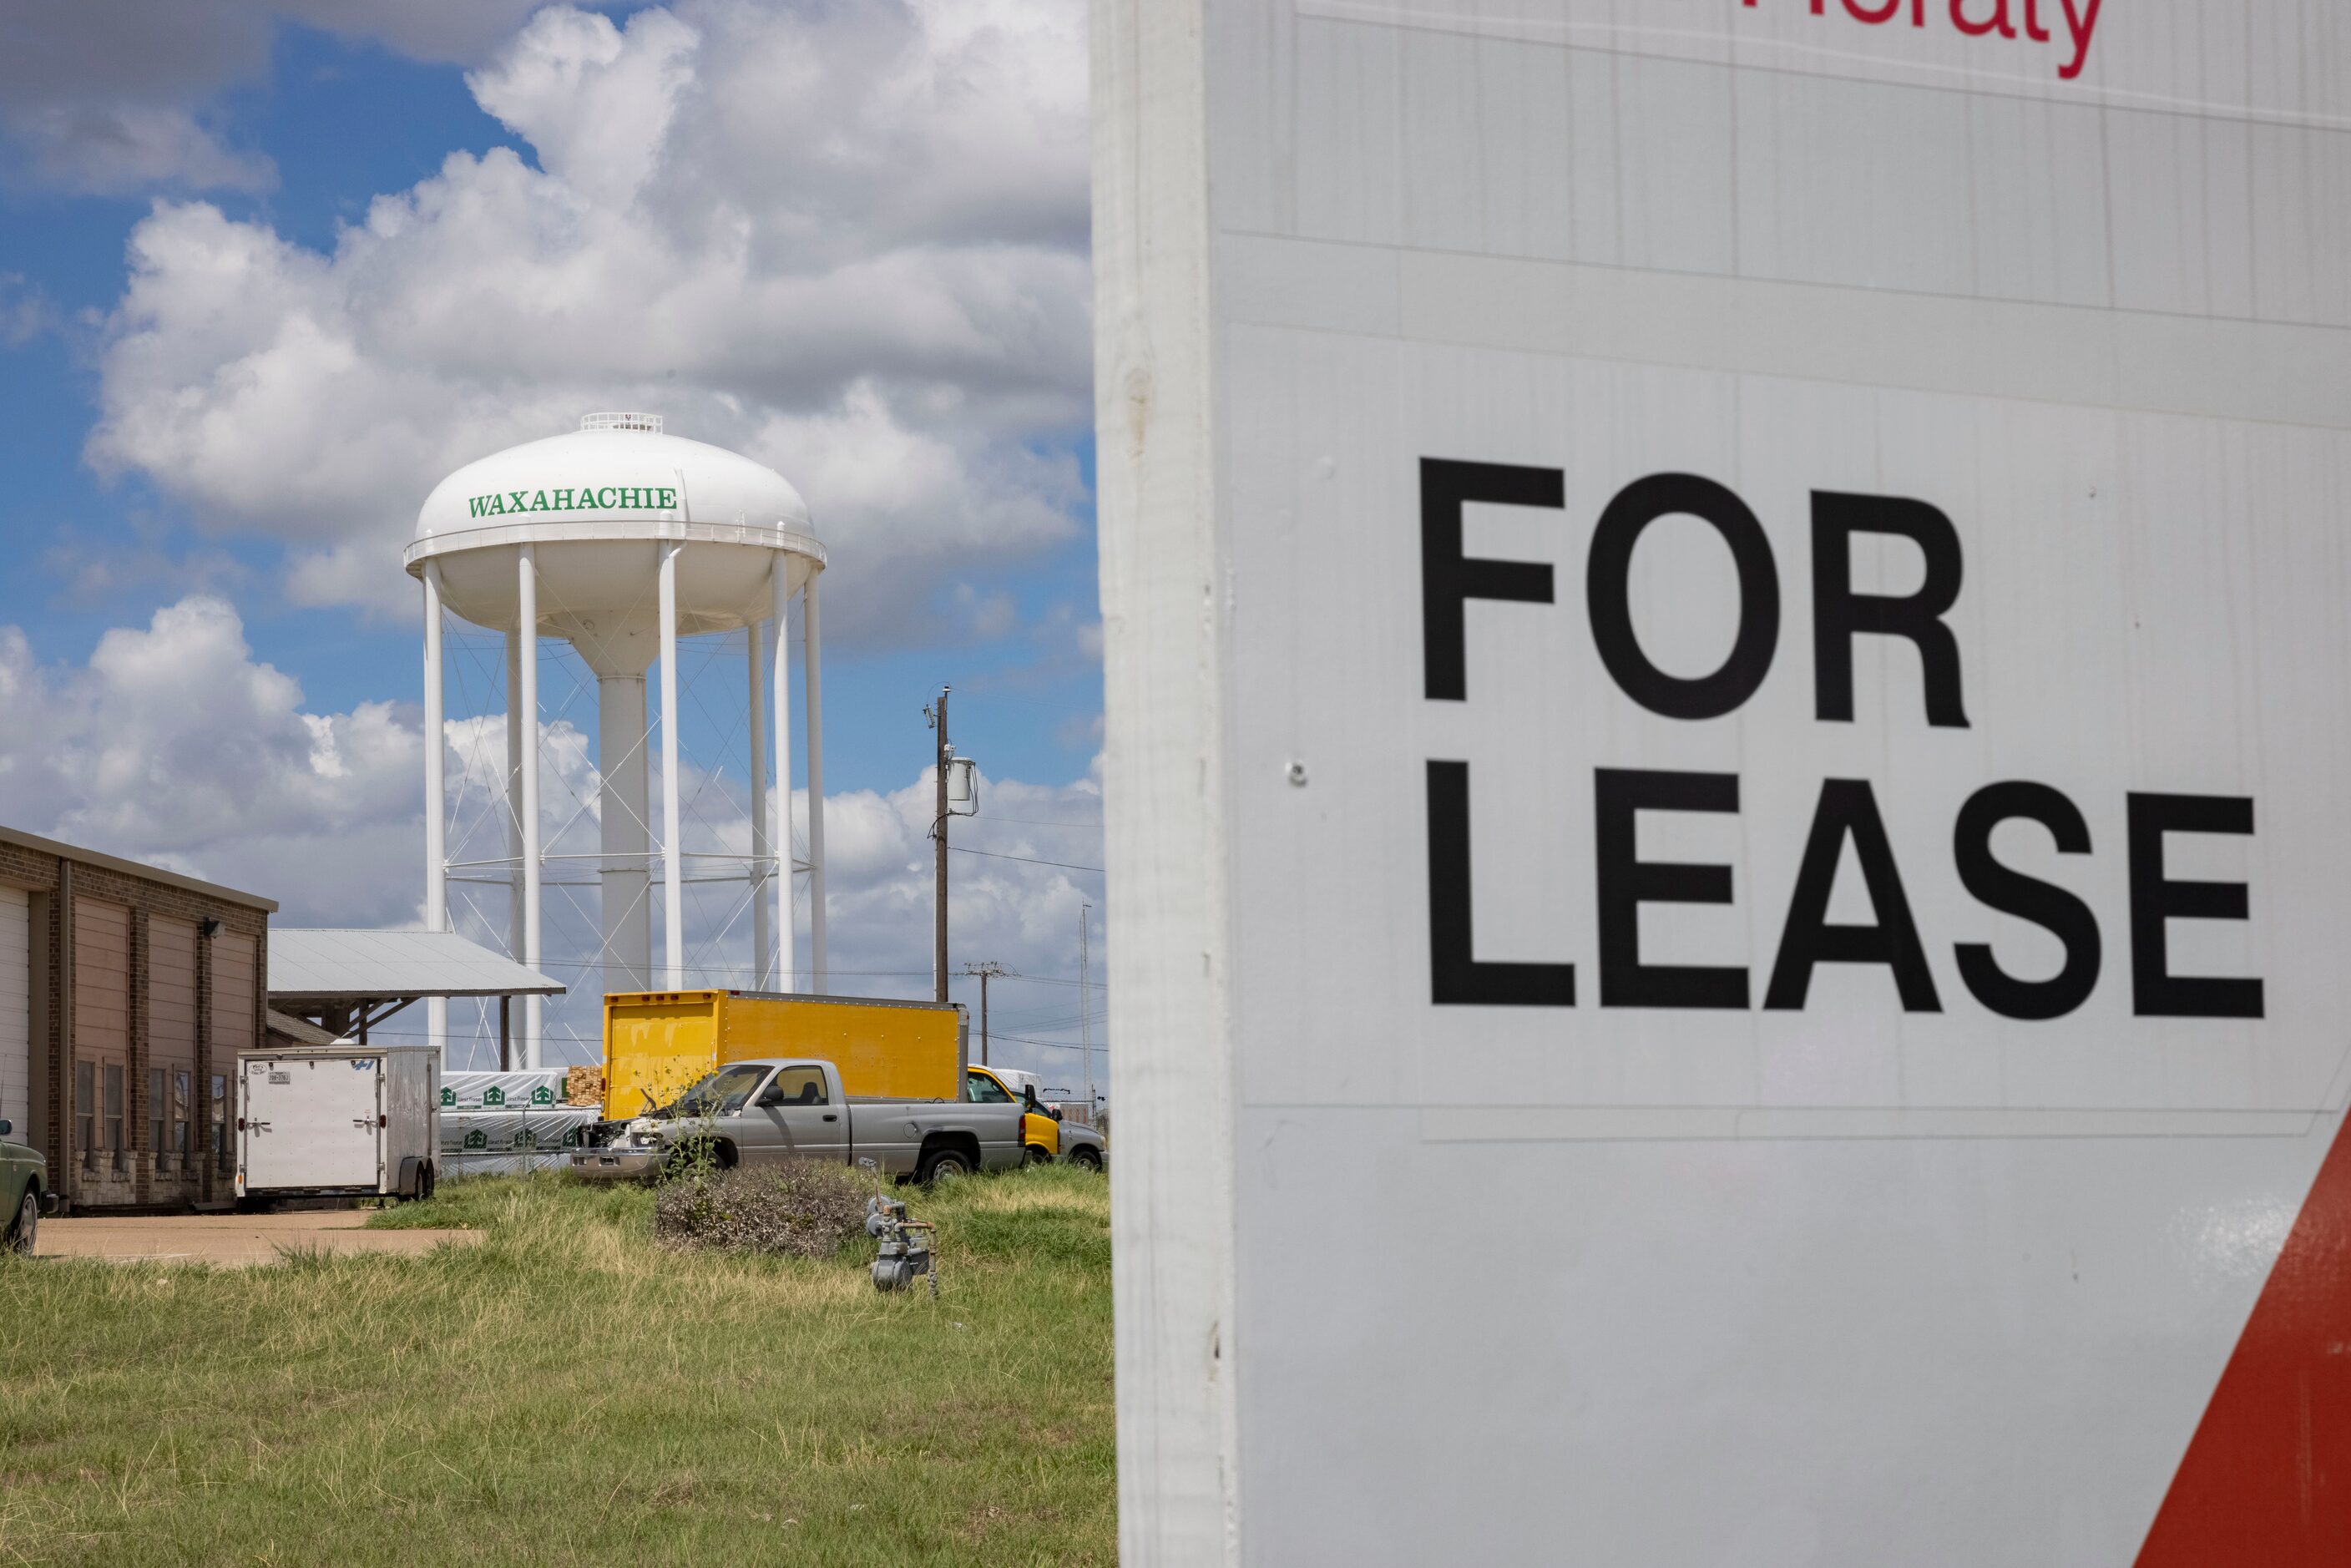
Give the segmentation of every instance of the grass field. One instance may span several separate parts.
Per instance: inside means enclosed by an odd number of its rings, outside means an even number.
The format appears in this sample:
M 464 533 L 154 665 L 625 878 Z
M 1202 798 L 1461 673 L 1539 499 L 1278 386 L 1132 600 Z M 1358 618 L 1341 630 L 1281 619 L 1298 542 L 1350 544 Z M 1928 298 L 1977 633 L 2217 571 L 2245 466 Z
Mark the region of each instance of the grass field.
M 378 1218 L 380 1223 L 473 1227 L 487 1240 L 413 1259 L 306 1257 L 245 1270 L 0 1258 L 0 1563 L 407 1564 L 454 1563 L 918 1564 L 1110 1563 L 1115 1559 L 1107 1187 L 1101 1176 L 1048 1167 L 946 1185 L 914 1207 L 939 1225 L 942 1293 L 877 1294 L 860 1255 L 819 1262 L 675 1253 L 650 1240 L 650 1193 L 580 1187 L 551 1177 L 470 1182 Z

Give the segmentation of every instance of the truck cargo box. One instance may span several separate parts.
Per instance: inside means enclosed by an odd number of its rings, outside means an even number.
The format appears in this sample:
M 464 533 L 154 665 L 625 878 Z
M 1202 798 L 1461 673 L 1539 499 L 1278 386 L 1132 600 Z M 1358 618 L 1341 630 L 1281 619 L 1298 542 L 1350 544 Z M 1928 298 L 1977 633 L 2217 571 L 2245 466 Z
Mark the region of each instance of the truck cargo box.
M 885 999 L 716 990 L 610 994 L 605 1004 L 605 1116 L 619 1121 L 666 1102 L 723 1062 L 754 1058 L 807 1056 L 833 1061 L 852 1098 L 958 1100 L 967 1049 L 967 1027 L 960 1006 Z

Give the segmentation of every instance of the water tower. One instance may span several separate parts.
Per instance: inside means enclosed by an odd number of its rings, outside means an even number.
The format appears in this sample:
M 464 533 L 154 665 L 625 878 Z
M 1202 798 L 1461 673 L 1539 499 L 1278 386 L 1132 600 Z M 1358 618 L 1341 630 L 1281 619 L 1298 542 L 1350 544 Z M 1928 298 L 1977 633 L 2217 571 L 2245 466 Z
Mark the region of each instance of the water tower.
M 444 611 L 507 637 L 509 854 L 467 865 L 501 867 L 513 884 L 511 950 L 530 967 L 541 964 L 542 868 L 537 637 L 566 640 L 594 674 L 598 700 L 600 991 L 680 988 L 685 982 L 679 752 L 678 639 L 748 628 L 751 855 L 736 858 L 751 884 L 755 986 L 793 990 L 791 784 L 787 604 L 803 593 L 809 801 L 806 868 L 810 878 L 811 988 L 825 988 L 819 579 L 827 559 L 799 494 L 777 473 L 736 453 L 664 434 L 658 415 L 587 414 L 579 430 L 507 449 L 455 471 L 425 499 L 404 565 L 423 585 L 426 736 L 444 733 Z M 442 747 L 426 745 L 426 924 L 449 926 L 446 802 Z M 649 809 L 647 670 L 659 662 L 662 789 L 658 841 Z M 541 999 L 530 998 L 522 1032 L 524 1063 L 543 1065 Z M 653 966 L 651 894 L 656 867 L 663 885 L 664 962 Z M 446 1003 L 433 1003 L 432 1041 L 446 1051 Z M 772 821 L 765 803 L 770 758 L 777 786 Z M 695 881 L 722 874 L 697 865 Z

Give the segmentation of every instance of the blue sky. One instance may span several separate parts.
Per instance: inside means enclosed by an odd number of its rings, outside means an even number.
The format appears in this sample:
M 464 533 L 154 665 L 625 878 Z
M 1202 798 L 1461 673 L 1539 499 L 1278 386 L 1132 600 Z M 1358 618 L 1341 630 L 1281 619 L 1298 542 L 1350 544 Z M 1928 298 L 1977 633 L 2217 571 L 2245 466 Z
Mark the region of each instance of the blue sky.
M 190 508 L 134 473 L 100 476 L 81 456 L 97 412 L 92 346 L 125 289 L 127 237 L 156 195 L 183 196 L 170 182 L 152 192 L 101 194 L 22 182 L 0 185 L 0 267 L 65 320 L 0 352 L 0 459 L 13 477 L 0 512 L 0 618 L 24 627 L 43 662 L 82 662 L 102 633 L 178 597 L 186 577 L 163 575 L 163 564 L 217 552 L 245 574 L 229 588 L 256 655 L 298 679 L 310 706 L 338 710 L 369 699 L 416 700 L 416 628 L 381 616 L 287 604 L 273 586 L 285 553 L 276 541 L 199 529 Z M 383 47 L 289 24 L 277 30 L 267 78 L 224 94 L 223 111 L 235 144 L 262 152 L 277 165 L 277 186 L 262 192 L 205 191 L 201 197 L 307 248 L 326 251 L 379 193 L 402 191 L 433 173 L 450 152 L 509 147 L 528 160 L 532 149 L 477 106 L 457 65 L 407 60 Z M 955 635 L 952 602 L 940 605 L 941 635 L 900 645 L 836 645 L 828 654 L 828 788 L 894 789 L 924 764 L 927 741 L 918 709 L 943 681 L 957 687 L 960 748 L 1022 779 L 1068 779 L 1086 770 L 1101 702 L 1098 663 L 1054 657 L 1020 634 L 984 640 Z M 1095 563 L 1088 506 L 1085 530 L 1062 547 L 973 567 L 950 586 L 1011 595 L 1025 629 L 1061 615 L 1095 616 Z M 112 561 L 120 580 L 85 584 L 76 568 Z M 162 557 L 146 575 L 120 570 L 125 550 Z M 1091 437 L 1067 443 L 1092 490 Z M 417 502 L 437 476 L 420 476 Z
M 0 23 L 0 687 L 16 721 L 0 748 L 0 820 L 270 893 L 299 924 L 413 920 L 421 872 L 418 624 L 398 554 L 419 502 L 448 467 L 604 407 L 649 407 L 682 434 L 747 450 L 795 480 L 827 541 L 826 783 L 843 821 L 894 819 L 835 858 L 835 962 L 911 973 L 926 958 L 917 784 L 931 753 L 921 706 L 952 682 L 957 749 L 980 758 L 999 808 L 956 836 L 1026 861 L 958 860 L 977 901 L 956 958 L 997 957 L 1042 975 L 1074 971 L 1074 904 L 1100 901 L 1100 876 L 1033 864 L 1098 865 L 1100 674 L 1085 298 L 1082 16 L 1075 5 L 985 0 L 956 7 L 884 4 L 808 15 L 740 0 L 595 10 L 440 0 L 189 0 L 181 39 L 125 31 L 114 0 Z M 689 753 L 739 772 L 740 655 L 718 658 L 682 736 Z M 998 1008 L 1058 1038 L 1074 1007 Z M 472 709 L 496 712 L 497 694 L 474 683 Z

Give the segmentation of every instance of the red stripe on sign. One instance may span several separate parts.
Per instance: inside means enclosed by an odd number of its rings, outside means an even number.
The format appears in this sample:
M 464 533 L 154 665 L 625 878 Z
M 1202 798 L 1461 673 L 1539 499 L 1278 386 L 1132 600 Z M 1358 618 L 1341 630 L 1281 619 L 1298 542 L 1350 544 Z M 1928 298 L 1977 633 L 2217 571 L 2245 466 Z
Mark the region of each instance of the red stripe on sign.
M 2346 1117 L 2257 1301 L 2137 1561 L 2139 1568 L 2339 1567 L 2351 1560 L 2351 1115 Z

